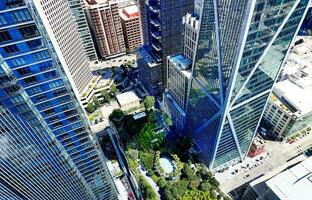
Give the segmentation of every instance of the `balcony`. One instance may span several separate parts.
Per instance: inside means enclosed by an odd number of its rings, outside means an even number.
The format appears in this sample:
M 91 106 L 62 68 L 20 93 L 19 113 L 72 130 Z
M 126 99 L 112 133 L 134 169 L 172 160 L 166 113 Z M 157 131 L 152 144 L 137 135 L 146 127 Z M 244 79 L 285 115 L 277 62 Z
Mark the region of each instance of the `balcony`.
M 152 32 L 151 34 L 153 38 L 155 38 L 157 40 L 161 39 L 161 37 L 158 33 Z
M 161 51 L 162 49 L 160 46 L 154 43 L 152 43 L 152 47 L 157 51 Z
M 159 28 L 160 27 L 160 23 L 156 21 L 151 19 L 150 21 L 153 26 Z
M 149 8 L 151 12 L 152 10 L 152 12 L 157 14 L 161 12 L 160 11 L 159 9 L 154 7 L 150 5 Z
M 162 58 L 159 56 L 155 54 L 154 55 L 154 56 L 157 62 L 162 62 Z
M 17 79 L 14 77 L 5 76 L 5 77 L 0 78 L 0 89 L 6 88 L 7 87 L 12 86 L 16 84 L 17 84 Z

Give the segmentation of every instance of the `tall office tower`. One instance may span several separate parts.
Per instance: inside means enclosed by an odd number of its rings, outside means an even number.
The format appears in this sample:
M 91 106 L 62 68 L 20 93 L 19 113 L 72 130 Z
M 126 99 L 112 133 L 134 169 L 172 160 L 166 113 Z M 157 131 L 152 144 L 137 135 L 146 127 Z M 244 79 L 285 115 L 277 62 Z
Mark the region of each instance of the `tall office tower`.
M 47 32 L 46 24 L 39 14 L 40 10 L 36 5 L 40 3 L 46 6 L 56 6 L 52 12 L 58 13 L 58 6 L 66 10 L 66 6 L 60 1 L 35 1 L 0 1 L 0 144 L 0 197 L 6 199 L 82 199 L 116 199 L 116 189 L 105 162 L 105 158 L 102 153 L 96 139 L 91 133 L 85 114 L 80 106 L 71 86 L 74 82 L 66 65 L 63 65 L 52 40 Z M 65 15 L 63 21 L 69 16 Z M 45 5 L 46 2 L 51 4 Z
M 132 5 L 123 8 L 119 10 L 119 12 L 121 19 L 122 27 L 126 44 L 127 49 L 131 51 L 133 51 L 139 47 L 142 43 L 141 35 L 141 31 L 139 15 L 138 7 L 136 5 Z
M 212 169 L 217 169 L 244 159 L 247 153 L 254 136 L 267 101 L 289 48 L 301 24 L 309 4 L 309 0 L 283 0 L 279 1 L 263 0 L 223 0 L 217 1 L 207 0 L 202 3 L 200 29 L 197 43 L 195 59 L 193 65 L 192 83 L 189 93 L 186 118 L 185 134 L 192 138 L 194 145 L 193 149 L 200 160 Z
M 73 14 L 78 26 L 78 30 L 83 41 L 83 44 L 88 57 L 91 60 L 89 61 L 94 61 L 98 60 L 97 54 L 95 48 L 95 46 L 93 42 L 92 37 L 88 24 L 85 12 L 84 13 L 85 8 L 85 4 L 84 4 L 83 0 L 67 0 L 69 4 L 71 10 Z
M 87 90 L 90 83 L 92 79 L 92 75 L 89 64 L 90 65 L 88 57 L 84 48 L 82 39 L 78 31 L 77 24 L 72 14 L 69 6 L 68 1 L 58 0 L 54 0 L 52 4 L 51 1 L 41 0 L 36 0 L 38 1 L 33 1 L 36 7 L 38 14 L 44 25 L 46 32 L 49 36 L 59 58 L 62 65 L 67 66 L 66 69 L 68 68 L 72 78 L 74 83 L 73 88 L 77 95 L 82 95 L 86 89 Z
M 144 5 L 144 9 L 142 4 L 140 10 L 146 13 L 141 13 L 143 19 L 142 22 L 147 24 L 143 24 L 143 36 L 148 38 L 148 44 L 140 48 L 137 54 L 137 57 L 140 77 L 151 94 L 156 95 L 162 93 L 167 84 L 167 56 L 182 53 L 183 39 L 182 35 L 183 31 L 182 17 L 187 13 L 192 13 L 194 6 L 194 0 L 147 0 Z M 147 34 L 144 28 L 147 28 Z
M 121 21 L 118 10 L 118 1 L 112 0 L 87 0 L 86 10 L 87 14 L 88 21 L 91 28 L 92 33 L 96 41 L 96 46 L 101 58 L 106 59 L 119 56 L 125 54 L 126 50 L 124 38 L 122 28 Z
M 191 84 L 192 66 L 193 59 L 194 59 L 196 43 L 198 35 L 199 29 L 199 21 L 197 16 L 191 14 L 187 14 L 183 19 L 183 23 L 185 27 L 183 35 L 184 35 L 183 46 L 183 54 L 176 55 L 169 57 L 168 55 L 168 85 L 163 97 L 164 101 L 164 110 L 171 118 L 173 122 L 175 132 L 179 132 L 183 129 L 185 121 L 187 102 L 189 96 L 188 92 Z
M 148 27 L 146 11 L 145 1 L 147 0 L 138 0 L 137 2 L 139 9 L 140 19 L 140 23 L 142 34 L 142 40 L 143 44 L 148 44 Z

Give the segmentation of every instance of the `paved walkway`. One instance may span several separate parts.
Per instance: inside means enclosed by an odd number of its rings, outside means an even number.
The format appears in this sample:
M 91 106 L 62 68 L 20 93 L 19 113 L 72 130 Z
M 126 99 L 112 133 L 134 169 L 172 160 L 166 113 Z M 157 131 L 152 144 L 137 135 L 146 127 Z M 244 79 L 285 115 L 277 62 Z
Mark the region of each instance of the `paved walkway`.
M 121 56 L 111 59 L 110 59 L 106 61 L 99 61 L 97 64 L 93 63 L 91 65 L 91 70 L 93 71 L 103 69 L 110 68 L 114 66 L 119 66 L 128 62 L 129 61 L 135 61 L 136 59 L 136 55 L 134 54 L 130 54 Z
M 139 168 L 141 174 L 144 176 L 147 181 L 151 186 L 156 193 L 158 197 L 158 199 L 160 199 L 159 188 L 152 178 L 146 175 L 147 173 L 147 172 L 143 170 L 141 164 Z

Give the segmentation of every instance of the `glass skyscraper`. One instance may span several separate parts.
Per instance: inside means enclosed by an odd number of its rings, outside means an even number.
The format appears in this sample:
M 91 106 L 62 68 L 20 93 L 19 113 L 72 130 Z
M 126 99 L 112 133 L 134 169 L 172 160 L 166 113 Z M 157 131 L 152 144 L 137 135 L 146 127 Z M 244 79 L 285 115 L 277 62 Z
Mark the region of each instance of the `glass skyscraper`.
M 194 7 L 194 0 L 147 0 L 145 1 L 139 1 L 140 6 L 142 30 L 144 42 L 148 42 L 138 50 L 137 56 L 138 60 L 139 75 L 149 92 L 153 95 L 161 94 L 164 90 L 167 84 L 167 56 L 182 53 L 183 39 L 182 35 L 183 31 L 182 17 L 187 13 L 192 12 Z
M 184 131 L 192 140 L 194 144 L 193 150 L 201 161 L 211 168 L 217 169 L 229 164 L 243 160 L 247 154 L 254 136 L 267 101 L 294 36 L 296 35 L 309 4 L 309 0 L 205 0 L 202 4 L 200 20 L 200 29 L 197 42 L 196 53 L 192 69 L 192 81 L 187 104 L 186 119 Z
M 91 133 L 85 114 L 78 102 L 69 80 L 68 72 L 61 63 L 49 36 L 32 1 L 20 1 L 4 0 L 0 2 L 0 199 L 54 199 L 58 200 L 63 199 L 83 200 L 88 199 L 117 199 L 116 189 L 110 173 L 107 168 L 104 155 L 101 151 L 97 141 Z

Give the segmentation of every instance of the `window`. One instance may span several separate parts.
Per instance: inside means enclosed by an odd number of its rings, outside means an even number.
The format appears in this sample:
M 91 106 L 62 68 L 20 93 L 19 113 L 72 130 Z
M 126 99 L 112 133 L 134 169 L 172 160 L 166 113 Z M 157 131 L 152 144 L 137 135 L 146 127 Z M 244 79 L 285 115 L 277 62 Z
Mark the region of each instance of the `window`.
M 24 79 L 25 83 L 30 84 L 37 82 L 37 78 L 34 76 Z
M 35 60 L 38 61 L 43 60 L 49 58 L 49 53 L 46 51 L 42 51 L 40 52 L 34 53 L 33 55 Z
M 24 112 L 29 111 L 29 109 L 28 105 L 24 104 L 25 105 L 16 106 L 16 110 L 17 108 L 18 112 L 22 112 L 20 113 Z
M 64 94 L 68 92 L 67 91 L 65 88 L 63 88 L 53 91 L 53 95 L 56 97 Z
M 27 90 L 30 95 L 38 94 L 39 93 L 43 91 L 40 86 L 35 86 L 37 87 L 33 87 Z
M 17 69 L 18 72 L 21 76 L 26 75 L 31 73 L 31 71 L 29 67 L 24 67 L 26 68 Z
M 41 100 L 46 99 L 46 95 L 45 94 L 41 94 L 35 97 L 35 101 L 33 102 L 37 102 Z
M 24 5 L 24 1 L 22 0 L 4 0 L 4 3 L 7 8 L 12 8 L 17 7 L 23 5 Z
M 18 48 L 15 44 L 13 45 L 3 47 L 3 49 L 6 53 L 7 55 L 11 55 L 19 52 L 19 49 Z
M 14 67 L 20 66 L 26 64 L 26 62 L 23 57 L 19 57 L 11 59 L 11 62 Z
M 51 79 L 55 77 L 57 77 L 57 75 L 56 71 L 51 71 L 46 73 L 45 72 L 44 77 L 47 79 Z
M 56 80 L 58 81 L 54 81 L 48 84 L 49 85 L 49 89 L 50 87 L 51 89 L 59 87 L 64 85 L 62 80 Z
M 39 65 L 40 71 L 45 71 L 53 68 L 53 64 L 50 62 L 46 63 L 43 63 Z
M 55 112 L 54 109 L 50 109 L 43 112 L 47 115 L 49 115 Z
M 13 21 L 16 22 L 22 22 L 27 21 L 32 19 L 32 18 L 27 9 L 22 9 L 24 10 L 17 10 L 10 12 L 10 15 Z
M 12 39 L 12 38 L 9 33 L 9 32 L 5 30 L 6 31 L 1 31 L 0 34 L 0 43 L 4 43 L 5 42 L 13 40 Z M 1 25 L 1 21 L 0 23 Z
M 14 104 L 24 101 L 23 97 L 21 96 L 16 96 L 11 98 L 10 97 L 10 101 Z
M 38 31 L 36 26 L 33 24 L 30 25 L 20 26 L 18 29 L 25 39 L 27 38 L 36 37 L 34 36 L 39 36 L 39 31 Z
M 0 17 L 0 26 L 5 25 L 8 23 L 4 15 L 1 14 Z
M 34 49 L 38 49 L 38 47 L 42 47 L 42 44 L 41 39 L 37 39 L 37 40 L 28 41 L 26 42 L 29 48 L 29 49 L 34 50 Z
M 4 88 L 5 93 L 8 95 L 10 95 L 16 92 L 20 89 L 18 86 L 14 85 L 14 86 Z

